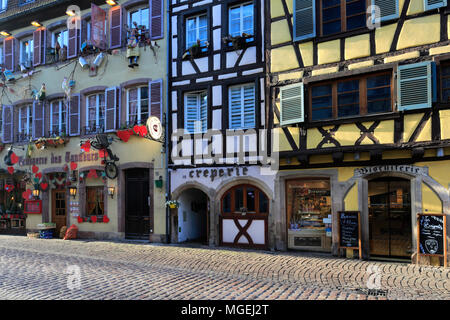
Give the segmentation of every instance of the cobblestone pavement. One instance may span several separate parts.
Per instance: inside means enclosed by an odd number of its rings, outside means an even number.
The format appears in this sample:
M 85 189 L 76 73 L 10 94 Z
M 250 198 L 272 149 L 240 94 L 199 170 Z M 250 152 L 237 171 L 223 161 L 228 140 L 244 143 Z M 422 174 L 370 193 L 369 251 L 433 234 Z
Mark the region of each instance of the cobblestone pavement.
M 74 241 L 32 239 L 14 236 L 0 236 L 0 299 L 212 299 L 307 300 L 335 299 L 340 300 L 393 299 L 450 299 L 450 269 L 396 263 L 372 262 L 336 258 L 329 255 L 241 250 L 203 247 L 195 247 L 141 243 L 74 240 Z M 68 290 L 67 266 L 80 266 L 81 284 L 79 289 Z M 367 283 L 375 283 L 378 278 L 380 291 L 368 291 Z

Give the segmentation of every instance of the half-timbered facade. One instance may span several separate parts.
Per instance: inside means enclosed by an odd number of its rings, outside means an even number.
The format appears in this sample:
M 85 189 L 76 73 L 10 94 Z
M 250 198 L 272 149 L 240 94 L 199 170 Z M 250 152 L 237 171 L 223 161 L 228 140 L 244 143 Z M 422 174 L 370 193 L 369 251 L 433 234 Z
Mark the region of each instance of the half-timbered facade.
M 168 125 L 171 160 L 169 164 L 170 171 L 171 199 L 179 201 L 179 208 L 172 210 L 171 229 L 172 241 L 179 242 L 199 240 L 212 245 L 239 246 L 259 248 L 267 248 L 272 245 L 271 226 L 273 191 L 273 179 L 260 174 L 261 151 L 266 151 L 265 142 L 266 114 L 265 107 L 265 75 L 264 18 L 266 10 L 264 1 L 250 0 L 203 1 L 177 0 L 170 3 L 169 120 Z
M 164 142 L 150 138 L 152 126 L 146 126 L 147 119 L 157 117 L 164 125 L 167 60 L 165 2 L 161 0 L 130 0 L 110 5 L 104 1 L 34 1 L 25 4 L 17 0 L 8 0 L 6 9 L 0 13 L 2 66 L 1 93 L 1 128 L 2 132 L 1 163 L 0 233 L 35 232 L 45 223 L 54 223 L 57 238 L 62 227 L 78 226 L 78 237 L 145 239 L 158 242 L 166 241 L 165 172 Z M 129 41 L 134 36 L 135 41 Z
M 449 37 L 449 10 L 447 1 L 415 0 L 370 1 L 362 0 L 266 0 L 268 8 L 266 48 L 270 54 L 267 63 L 270 82 L 269 125 L 276 137 L 272 142 L 273 150 L 280 154 L 280 171 L 276 180 L 276 192 L 280 200 L 275 211 L 280 214 L 275 219 L 281 223 L 278 246 L 282 249 L 315 250 L 339 254 L 338 211 L 359 211 L 361 215 L 362 248 L 364 258 L 383 257 L 415 260 L 417 252 L 417 213 L 449 213 L 450 149 L 448 82 L 450 50 Z M 420 263 L 439 263 L 438 258 L 420 258 Z

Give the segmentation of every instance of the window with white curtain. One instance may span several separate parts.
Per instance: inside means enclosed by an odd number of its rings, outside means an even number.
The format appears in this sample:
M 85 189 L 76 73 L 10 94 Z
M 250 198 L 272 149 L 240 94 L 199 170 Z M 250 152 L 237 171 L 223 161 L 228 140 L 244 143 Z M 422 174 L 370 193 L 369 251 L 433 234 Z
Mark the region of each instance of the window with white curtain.
M 149 116 L 149 90 L 148 86 L 143 86 L 139 87 L 133 88 L 127 91 L 127 118 L 128 124 L 140 124 L 147 120 Z
M 198 92 L 185 94 L 185 130 L 190 133 L 197 133 L 206 132 L 207 128 L 207 112 L 208 96 L 206 91 Z
M 104 92 L 99 94 L 95 94 L 91 95 L 86 98 L 86 126 L 87 128 L 86 133 L 93 133 L 102 132 L 104 127 L 105 121 L 105 109 L 106 107 L 105 96 Z
M 28 140 L 28 139 L 32 134 L 32 122 L 33 124 L 32 117 L 32 105 L 26 105 L 28 106 L 24 106 L 19 109 L 19 141 L 23 141 Z
M 229 129 L 246 129 L 255 127 L 255 84 L 247 84 L 243 85 L 233 86 L 229 88 Z
M 20 41 L 20 63 L 29 68 L 32 66 L 33 60 L 33 40 L 34 39 L 31 38 Z
M 58 101 L 54 101 L 51 103 L 50 118 L 50 123 L 51 133 L 52 135 L 56 134 L 57 135 L 67 131 L 66 130 L 66 118 L 67 114 L 66 111 L 66 107 L 63 100 L 56 100 Z

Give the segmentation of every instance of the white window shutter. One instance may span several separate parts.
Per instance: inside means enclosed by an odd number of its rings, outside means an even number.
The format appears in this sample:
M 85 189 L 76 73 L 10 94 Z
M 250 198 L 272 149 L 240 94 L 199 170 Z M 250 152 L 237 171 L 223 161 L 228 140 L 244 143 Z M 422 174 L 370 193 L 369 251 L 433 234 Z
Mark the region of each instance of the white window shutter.
M 430 61 L 419 63 L 399 66 L 397 75 L 398 81 L 398 111 L 417 109 L 432 107 L 432 66 Z
M 189 132 L 190 133 L 194 133 L 195 131 L 195 127 L 198 117 L 198 95 L 194 94 L 187 94 L 185 100 L 185 130 Z
M 424 0 L 424 4 L 425 10 L 432 10 L 438 8 L 447 6 L 447 0 Z
M 243 97 L 244 95 L 243 104 L 243 127 L 246 128 L 254 128 L 255 126 L 255 86 L 253 83 L 252 85 L 244 86 L 243 89 Z
M 207 109 L 208 111 L 207 104 L 207 95 L 208 94 L 204 93 L 199 96 L 200 101 L 200 105 L 199 120 L 201 124 L 201 130 L 202 132 L 206 132 L 207 128 Z
M 280 90 L 280 105 L 281 111 L 280 113 L 281 117 L 280 122 L 281 126 L 290 124 L 304 122 L 304 88 L 303 83 L 282 87 Z
M 399 17 L 399 0 L 372 0 L 372 5 L 380 8 L 380 21 L 385 21 L 394 19 Z M 373 22 L 375 22 L 375 17 L 372 18 Z M 374 15 L 374 12 L 371 13 Z
M 241 119 L 242 115 L 241 100 L 241 88 L 239 87 L 235 87 L 230 89 L 230 93 L 229 97 L 230 101 L 230 106 L 229 113 L 230 111 L 229 119 L 230 123 L 229 125 L 230 129 L 237 129 L 241 128 L 241 123 L 242 125 Z

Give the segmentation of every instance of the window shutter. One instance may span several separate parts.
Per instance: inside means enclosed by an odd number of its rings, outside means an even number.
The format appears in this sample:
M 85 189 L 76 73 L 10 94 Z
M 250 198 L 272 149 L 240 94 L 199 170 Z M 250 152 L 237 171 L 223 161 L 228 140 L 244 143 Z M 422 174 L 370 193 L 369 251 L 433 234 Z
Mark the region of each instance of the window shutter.
M 75 136 L 80 134 L 80 95 L 78 94 L 74 94 L 76 95 L 72 95 L 69 104 L 68 113 L 68 117 L 69 135 L 71 136 Z
M 32 136 L 33 140 L 42 137 L 44 137 L 44 126 L 45 114 L 44 110 L 45 106 L 44 107 L 44 102 L 36 101 L 34 101 L 33 104 L 33 129 Z
M 240 87 L 230 88 L 230 126 L 229 124 L 230 129 L 237 129 L 241 128 L 241 118 L 242 114 L 241 101 L 241 89 Z
M 201 124 L 201 128 L 202 132 L 206 132 L 207 128 L 207 116 L 208 106 L 207 108 L 208 103 L 207 98 L 206 99 L 204 98 L 208 95 L 205 93 L 203 94 L 201 94 L 199 98 L 200 100 L 199 121 L 200 119 Z
M 374 6 L 378 6 L 380 9 L 380 21 L 385 21 L 397 18 L 399 17 L 399 0 L 372 0 L 372 5 Z M 374 17 L 373 20 L 375 20 Z
M 115 6 L 109 10 L 110 32 L 110 49 L 119 48 L 122 46 L 122 10 L 121 6 Z
M 185 130 L 189 132 L 190 133 L 194 133 L 195 131 L 196 122 L 198 121 L 198 95 L 196 94 L 188 94 L 186 95 L 185 116 Z
M 155 40 L 160 39 L 164 37 L 163 14 L 163 9 L 164 11 L 163 4 L 163 0 L 149 0 L 150 16 L 150 34 L 151 40 Z
M 33 32 L 33 66 L 37 66 L 45 63 L 44 58 L 45 60 L 45 53 L 46 33 L 46 29 L 45 31 L 44 27 Z
M 160 80 L 152 81 L 149 84 L 150 95 L 149 93 L 150 101 L 150 115 L 152 116 L 156 116 L 162 123 L 162 113 L 163 115 L 162 108 L 162 90 L 163 84 L 162 79 L 158 79 Z
M 315 37 L 316 35 L 315 0 L 294 0 L 294 22 L 293 26 L 294 30 L 294 40 L 297 41 L 309 38 Z
M 102 9 L 96 5 L 92 3 L 91 6 L 91 40 L 93 45 L 101 49 L 106 49 L 106 43 L 105 26 L 106 12 Z
M 398 67 L 398 111 L 425 108 L 430 108 L 432 105 L 432 69 L 431 62 L 423 62 L 414 64 L 404 65 Z
M 11 37 L 4 39 L 3 51 L 4 49 L 4 65 L 7 70 L 14 72 L 14 51 L 15 39 Z
M 304 122 L 304 90 L 303 83 L 282 87 L 280 90 L 280 106 L 281 110 L 280 115 L 281 115 L 280 124 L 283 125 L 291 124 L 295 123 Z
M 4 143 L 12 143 L 13 141 L 13 107 L 10 105 L 5 105 L 3 106 L 2 117 L 2 121 L 3 119 L 2 126 L 2 130 L 3 134 L 2 141 Z
M 68 59 L 76 57 L 78 55 L 79 33 L 79 29 L 74 28 L 70 28 L 68 31 L 68 42 L 67 55 Z
M 244 86 L 243 89 L 243 93 L 244 97 L 243 102 L 243 127 L 246 128 L 254 128 L 255 126 L 255 87 L 254 85 L 250 85 L 248 86 Z
M 105 132 L 112 132 L 116 130 L 117 116 L 117 107 L 118 103 L 117 94 L 117 89 L 116 87 L 112 87 L 105 90 L 106 107 L 105 110 Z
M 430 10 L 438 8 L 447 6 L 447 0 L 424 0 L 425 10 Z

